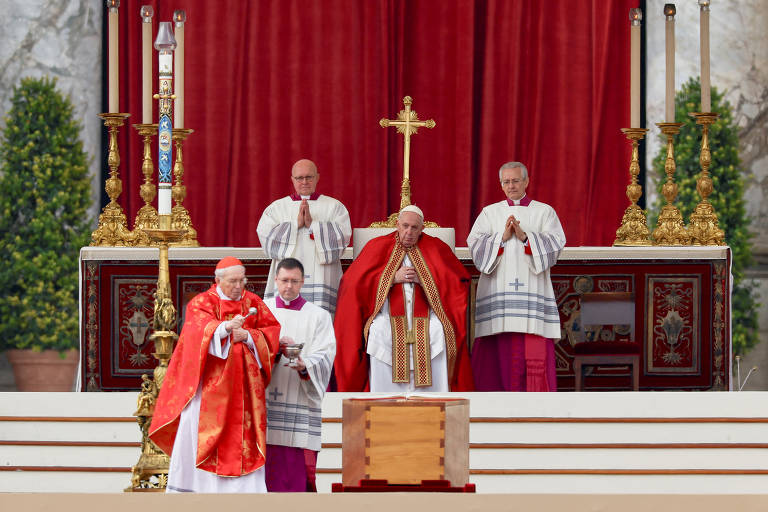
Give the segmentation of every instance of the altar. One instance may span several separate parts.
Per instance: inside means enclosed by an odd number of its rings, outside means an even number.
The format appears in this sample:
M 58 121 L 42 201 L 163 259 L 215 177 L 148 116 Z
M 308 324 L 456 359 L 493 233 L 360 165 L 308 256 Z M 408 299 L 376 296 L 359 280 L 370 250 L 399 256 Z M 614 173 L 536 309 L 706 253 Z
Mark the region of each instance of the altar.
M 564 392 L 574 390 L 573 346 L 586 338 L 580 320 L 580 296 L 590 292 L 633 292 L 636 320 L 631 328 L 601 331 L 602 339 L 631 339 L 641 343 L 640 390 L 730 390 L 731 253 L 729 247 L 565 247 L 551 275 L 561 319 L 562 335 L 556 346 L 558 389 Z M 79 385 L 82 391 L 126 391 L 139 389 L 141 376 L 155 368 L 154 346 L 149 338 L 158 268 L 158 249 L 149 248 L 83 247 L 80 253 L 80 312 L 81 369 Z M 249 281 L 247 287 L 258 295 L 263 292 L 270 264 L 261 248 L 171 248 L 169 252 L 170 281 L 174 303 L 179 311 L 179 332 L 184 320 L 184 309 L 190 298 L 210 287 L 216 262 L 223 256 L 235 256 L 244 262 Z M 597 366 L 586 378 L 586 390 L 628 389 L 629 368 Z M 473 277 L 470 296 L 468 337 L 473 340 L 474 292 L 478 277 L 467 248 L 456 248 L 456 254 Z M 347 249 L 342 259 L 343 267 L 351 262 L 353 250 Z

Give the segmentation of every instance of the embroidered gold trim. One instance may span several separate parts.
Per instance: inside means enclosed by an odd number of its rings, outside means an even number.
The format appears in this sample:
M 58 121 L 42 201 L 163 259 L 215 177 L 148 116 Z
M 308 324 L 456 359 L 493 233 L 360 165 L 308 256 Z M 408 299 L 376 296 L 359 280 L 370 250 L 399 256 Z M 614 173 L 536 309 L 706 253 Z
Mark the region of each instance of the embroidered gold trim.
M 456 334 L 450 321 L 443 307 L 438 289 L 431 273 L 418 246 L 416 245 L 408 251 L 408 255 L 415 267 L 431 308 L 435 313 L 442 325 L 446 342 L 448 382 L 452 382 L 457 353 Z

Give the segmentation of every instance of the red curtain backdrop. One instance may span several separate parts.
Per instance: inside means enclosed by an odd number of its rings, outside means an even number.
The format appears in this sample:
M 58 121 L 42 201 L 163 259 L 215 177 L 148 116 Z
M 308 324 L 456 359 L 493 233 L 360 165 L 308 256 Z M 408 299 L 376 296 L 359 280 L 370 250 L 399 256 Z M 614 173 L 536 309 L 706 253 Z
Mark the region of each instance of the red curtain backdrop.
M 529 196 L 552 205 L 560 216 L 570 246 L 611 244 L 626 205 L 629 147 L 619 128 L 629 126 L 629 11 L 640 0 L 486 0 L 216 0 L 122 0 L 120 10 L 120 111 L 132 113 L 129 124 L 141 123 L 141 4 L 154 6 L 153 34 L 160 21 L 170 21 L 174 9 L 186 9 L 185 42 L 185 127 L 195 130 L 184 145 L 186 205 L 203 246 L 259 246 L 255 228 L 265 206 L 292 191 L 289 168 L 300 157 L 315 160 L 320 172 L 319 191 L 340 199 L 349 209 L 353 227 L 364 227 L 398 210 L 403 156 L 403 137 L 392 128 L 379 127 L 381 117 L 395 118 L 408 94 L 420 119 L 436 119 L 435 129 L 422 129 L 412 138 L 410 170 L 413 202 L 424 209 L 427 219 L 456 229 L 457 246 L 466 246 L 466 237 L 481 207 L 503 199 L 497 172 L 502 163 L 513 159 L 527 164 L 530 174 Z M 133 128 L 122 128 L 120 135 L 122 194 L 120 199 L 132 227 L 140 200 L 142 142 Z M 157 52 L 153 50 L 153 91 L 157 91 Z M 153 158 L 157 167 L 157 138 L 153 138 Z

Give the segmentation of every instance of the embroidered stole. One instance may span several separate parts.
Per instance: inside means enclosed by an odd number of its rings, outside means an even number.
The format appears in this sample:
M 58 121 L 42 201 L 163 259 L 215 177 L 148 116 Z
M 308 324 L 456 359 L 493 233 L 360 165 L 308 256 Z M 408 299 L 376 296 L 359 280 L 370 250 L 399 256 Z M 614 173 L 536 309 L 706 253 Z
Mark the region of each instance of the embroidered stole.
M 404 292 L 401 286 L 393 286 L 394 276 L 402 264 L 406 250 L 397 240 L 389 259 L 380 277 L 376 293 L 374 310 L 365 324 L 363 333 L 366 346 L 371 323 L 382 307 L 386 299 L 390 297 L 390 312 L 392 331 L 392 362 L 393 382 L 410 383 L 410 346 L 414 345 L 414 386 L 419 387 L 432 386 L 431 355 L 429 333 L 429 307 L 433 310 L 442 324 L 445 337 L 449 379 L 452 378 L 457 353 L 456 336 L 454 329 L 444 310 L 434 279 L 422 254 L 417 245 L 407 250 L 408 255 L 415 268 L 421 284 L 414 287 L 414 308 L 411 331 L 407 330 L 407 320 L 404 309 Z

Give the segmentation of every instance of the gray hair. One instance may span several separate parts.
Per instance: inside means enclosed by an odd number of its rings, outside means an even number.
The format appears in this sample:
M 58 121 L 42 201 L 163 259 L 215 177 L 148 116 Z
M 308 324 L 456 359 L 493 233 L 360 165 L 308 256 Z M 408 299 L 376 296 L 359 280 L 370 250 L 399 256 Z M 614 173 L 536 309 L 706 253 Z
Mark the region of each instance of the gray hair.
M 237 268 L 241 268 L 245 271 L 245 267 L 241 265 L 234 265 L 232 266 L 219 269 L 215 269 L 215 270 L 214 274 L 216 278 L 223 278 L 224 274 L 226 273 L 232 269 Z
M 512 161 L 507 163 L 503 164 L 499 170 L 499 176 L 500 182 L 502 179 L 502 174 L 503 170 L 507 169 L 520 168 L 522 169 L 522 178 L 523 180 L 528 178 L 528 171 L 525 165 L 519 162 Z

